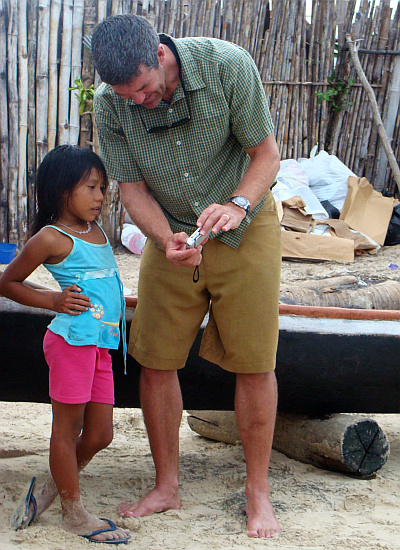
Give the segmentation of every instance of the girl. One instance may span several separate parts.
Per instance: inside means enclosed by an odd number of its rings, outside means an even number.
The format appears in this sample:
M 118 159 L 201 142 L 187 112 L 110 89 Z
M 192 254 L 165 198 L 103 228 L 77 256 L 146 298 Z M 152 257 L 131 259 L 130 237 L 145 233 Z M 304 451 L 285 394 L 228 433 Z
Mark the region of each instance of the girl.
M 50 465 L 51 475 L 44 484 L 38 485 L 33 477 L 12 517 L 11 525 L 16 530 L 25 528 L 49 506 L 59 493 L 61 499 L 63 528 L 94 542 L 118 544 L 125 543 L 131 538 L 128 531 L 117 527 L 111 520 L 98 518 L 87 512 L 81 501 L 78 475 L 96 453 L 110 444 L 113 435 L 112 416 L 114 397 L 112 366 L 108 349 L 118 348 L 120 315 L 124 310 L 124 300 L 116 263 L 107 237 L 96 221 L 99 214 L 108 182 L 104 165 L 98 156 L 90 150 L 74 146 L 64 145 L 55 148 L 47 154 L 39 168 L 37 178 L 37 213 L 27 242 L 22 251 L 9 265 L 0 279 L 0 294 L 24 305 L 52 310 L 58 313 L 49 326 L 44 339 L 44 354 L 49 367 L 49 387 L 53 415 L 50 445 Z M 22 283 L 40 264 L 44 265 L 59 283 L 62 291 L 44 291 L 30 288 Z

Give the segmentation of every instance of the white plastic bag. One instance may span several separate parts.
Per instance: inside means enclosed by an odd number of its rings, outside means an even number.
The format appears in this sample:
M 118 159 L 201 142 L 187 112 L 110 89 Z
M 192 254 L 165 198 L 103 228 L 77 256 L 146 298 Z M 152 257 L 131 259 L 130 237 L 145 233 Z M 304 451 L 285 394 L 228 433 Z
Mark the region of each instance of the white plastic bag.
M 299 159 L 302 168 L 309 178 L 309 186 L 320 201 L 328 201 L 341 212 L 347 194 L 348 188 L 347 181 L 349 176 L 355 176 L 355 174 L 348 168 L 334 155 L 330 155 L 325 151 L 321 151 L 308 159 Z
M 136 225 L 129 223 L 124 223 L 121 235 L 121 240 L 122 244 L 134 254 L 141 255 L 145 244 L 147 239 L 146 237 L 140 230 Z
M 276 177 L 277 184 L 282 184 L 282 189 L 284 185 L 287 188 L 296 188 L 302 185 L 309 186 L 309 179 L 306 173 L 301 166 L 300 163 L 293 159 L 287 159 L 280 162 L 280 169 Z

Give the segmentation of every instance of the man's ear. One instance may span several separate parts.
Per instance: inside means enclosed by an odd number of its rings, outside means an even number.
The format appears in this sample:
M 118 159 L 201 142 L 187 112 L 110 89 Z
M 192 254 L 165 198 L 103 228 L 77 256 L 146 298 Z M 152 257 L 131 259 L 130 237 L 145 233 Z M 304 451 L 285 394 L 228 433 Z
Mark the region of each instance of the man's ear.
M 163 44 L 159 43 L 158 47 L 157 48 L 157 52 L 159 64 L 161 64 L 164 62 L 165 58 L 165 50 Z

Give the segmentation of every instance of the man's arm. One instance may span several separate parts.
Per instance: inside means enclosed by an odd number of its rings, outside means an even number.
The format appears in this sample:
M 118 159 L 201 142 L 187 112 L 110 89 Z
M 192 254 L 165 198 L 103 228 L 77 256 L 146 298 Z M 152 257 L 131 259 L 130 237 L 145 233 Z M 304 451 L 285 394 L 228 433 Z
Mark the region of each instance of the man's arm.
M 258 145 L 246 151 L 250 158 L 249 166 L 239 186 L 232 195 L 244 195 L 249 201 L 252 209 L 258 205 L 267 192 L 274 181 L 280 167 L 280 155 L 274 134 L 270 134 L 267 138 Z M 234 205 L 237 208 L 241 208 Z
M 243 178 L 238 187 L 231 195 L 244 195 L 250 201 L 251 210 L 258 205 L 272 184 L 280 167 L 280 156 L 274 135 L 270 134 L 267 138 L 262 141 L 259 145 L 246 150 L 250 158 L 249 166 Z M 212 204 L 203 211 L 198 220 L 198 226 L 202 227 L 202 233 L 206 233 L 211 227 L 216 234 L 221 230 L 226 231 L 237 228 L 247 214 L 244 209 L 232 203 L 227 203 L 223 205 Z
M 174 265 L 178 266 L 182 265 L 191 266 L 199 265 L 201 261 L 201 246 L 196 249 L 186 249 L 186 240 L 188 236 L 184 233 L 173 234 L 166 218 L 160 206 L 150 193 L 144 180 L 136 182 L 120 182 L 121 200 L 130 217 L 146 236 L 158 245 L 161 249 L 165 251 L 167 259 Z

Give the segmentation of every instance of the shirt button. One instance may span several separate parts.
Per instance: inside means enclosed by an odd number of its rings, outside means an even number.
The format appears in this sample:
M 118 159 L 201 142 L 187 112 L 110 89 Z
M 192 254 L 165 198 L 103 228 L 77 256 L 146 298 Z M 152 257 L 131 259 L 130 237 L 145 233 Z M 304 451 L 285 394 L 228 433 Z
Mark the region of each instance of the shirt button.
M 185 178 L 189 177 L 189 173 L 185 172 L 184 175 Z
M 178 140 L 176 143 L 178 146 L 181 145 L 181 141 Z
M 198 207 L 196 206 L 199 206 L 199 204 L 200 203 L 196 202 L 195 201 L 194 206 Z
M 168 111 L 170 114 L 173 113 L 173 109 L 171 107 Z

